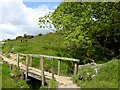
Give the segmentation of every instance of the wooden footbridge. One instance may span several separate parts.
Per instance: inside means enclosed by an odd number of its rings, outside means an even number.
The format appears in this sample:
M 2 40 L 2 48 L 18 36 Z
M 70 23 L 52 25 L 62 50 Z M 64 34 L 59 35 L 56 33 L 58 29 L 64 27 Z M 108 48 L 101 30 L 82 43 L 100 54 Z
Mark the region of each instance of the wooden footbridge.
M 58 87 L 64 88 L 62 87 L 66 88 L 64 87 L 73 88 L 71 87 L 75 88 L 77 87 L 71 80 L 71 78 L 67 76 L 60 76 L 60 70 L 61 62 L 62 60 L 66 60 L 72 62 L 74 62 L 74 75 L 78 74 L 77 73 L 78 65 L 79 61 L 78 59 L 68 58 L 61 57 L 51 56 L 44 55 L 30 54 L 24 54 L 18 53 L 16 54 L 16 58 L 14 61 L 12 58 L 12 60 L 1 55 L 0 56 L 0 57 L 4 58 L 2 59 L 12 65 L 15 65 L 21 69 L 25 75 L 25 78 L 27 81 L 28 77 L 28 76 L 41 80 L 42 80 L 42 83 L 43 87 L 46 81 L 47 83 L 47 80 L 54 79 L 58 82 L 60 86 Z M 44 60 L 45 58 L 50 59 L 52 64 L 52 73 L 48 72 L 47 73 L 44 69 Z M 32 61 L 33 59 L 31 58 L 36 57 L 40 58 L 40 69 L 36 69 L 35 67 L 32 67 Z M 58 70 L 57 74 L 58 75 L 54 74 L 54 65 L 53 60 L 58 60 Z M 20 62 L 20 58 L 23 56 L 26 57 L 26 63 L 24 64 Z M 65 86 L 62 86 L 63 84 Z

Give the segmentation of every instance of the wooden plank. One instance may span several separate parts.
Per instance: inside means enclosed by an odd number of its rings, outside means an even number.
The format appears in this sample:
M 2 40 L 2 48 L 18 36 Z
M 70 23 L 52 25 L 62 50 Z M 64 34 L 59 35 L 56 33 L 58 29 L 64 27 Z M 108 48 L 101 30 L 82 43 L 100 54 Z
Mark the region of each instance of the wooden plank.
M 58 60 L 58 74 L 60 77 L 60 60 Z
M 32 67 L 32 61 L 33 57 L 30 57 L 30 67 Z
M 25 78 L 27 81 L 28 75 L 28 61 L 29 57 L 27 55 L 26 57 L 26 74 Z
M 75 61 L 74 66 L 74 75 L 78 74 L 77 73 L 77 63 Z
M 19 67 L 19 54 L 17 52 L 17 67 Z
M 41 64 L 42 76 L 42 86 L 46 85 L 45 84 L 44 71 L 44 64 L 43 57 L 41 57 Z
M 54 63 L 53 58 L 51 62 L 52 62 L 52 79 L 54 79 Z

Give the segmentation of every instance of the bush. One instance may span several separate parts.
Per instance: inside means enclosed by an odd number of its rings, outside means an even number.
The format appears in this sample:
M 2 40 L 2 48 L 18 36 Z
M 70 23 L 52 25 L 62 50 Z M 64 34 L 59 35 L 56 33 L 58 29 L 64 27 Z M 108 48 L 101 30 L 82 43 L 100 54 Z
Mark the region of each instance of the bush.
M 38 33 L 38 36 L 42 36 L 41 32 L 39 35 Z
M 18 36 L 17 35 L 16 40 L 21 40 L 22 38 L 22 36 Z

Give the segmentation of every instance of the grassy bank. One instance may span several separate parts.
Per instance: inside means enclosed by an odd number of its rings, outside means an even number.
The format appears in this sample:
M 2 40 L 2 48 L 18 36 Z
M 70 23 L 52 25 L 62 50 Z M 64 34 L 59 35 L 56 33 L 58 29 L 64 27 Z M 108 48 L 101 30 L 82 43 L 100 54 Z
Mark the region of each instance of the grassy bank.
M 14 77 L 16 78 L 11 78 L 10 74 L 13 73 L 11 74 L 17 75 L 19 71 L 18 70 L 12 71 L 10 69 L 8 65 L 4 63 L 3 62 L 2 69 L 2 88 L 17 88 L 15 89 L 20 88 L 29 88 L 25 81 L 21 79 L 17 76 Z M 0 63 L 0 65 L 1 65 L 1 64 Z
M 94 67 L 92 66 L 87 66 L 89 65 L 83 66 L 80 70 L 80 74 L 77 76 L 73 77 L 73 82 L 75 83 L 82 88 L 118 88 L 119 84 L 118 86 L 119 79 L 117 78 L 119 78 L 119 74 L 117 73 L 119 73 L 119 69 L 118 66 L 120 65 L 118 65 L 120 62 L 120 61 L 115 59 L 113 60 L 108 62 L 104 64 L 95 66 Z M 98 73 L 96 74 L 95 73 L 94 68 L 97 68 L 98 69 Z M 92 77 L 92 75 L 97 75 L 93 78 L 90 78 L 91 75 Z M 80 78 L 81 77 L 83 78 Z

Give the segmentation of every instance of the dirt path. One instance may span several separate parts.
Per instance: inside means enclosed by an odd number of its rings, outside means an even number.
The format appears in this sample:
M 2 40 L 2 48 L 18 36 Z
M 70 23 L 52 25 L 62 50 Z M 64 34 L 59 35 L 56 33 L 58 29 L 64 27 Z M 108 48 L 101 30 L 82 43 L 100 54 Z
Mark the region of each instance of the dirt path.
M 71 77 L 63 76 L 54 75 L 55 79 L 58 83 L 58 88 L 79 88 L 77 85 L 72 82 Z M 5 57 L 1 55 L 0 56 L 2 58 L 4 58 L 2 59 L 10 64 L 18 65 L 17 64 L 17 63 L 15 59 L 16 57 L 16 55 L 11 55 L 13 59 L 10 59 Z M 41 70 L 37 69 L 33 67 L 29 67 L 29 72 L 34 73 L 41 76 Z M 49 79 L 53 78 L 52 77 L 52 74 L 48 72 L 45 71 L 44 74 L 45 72 L 45 77 Z M 21 63 L 19 64 L 21 69 L 24 70 L 26 69 L 26 66 L 23 64 Z

